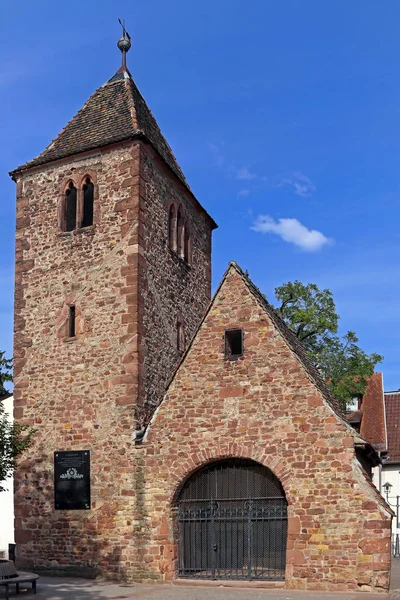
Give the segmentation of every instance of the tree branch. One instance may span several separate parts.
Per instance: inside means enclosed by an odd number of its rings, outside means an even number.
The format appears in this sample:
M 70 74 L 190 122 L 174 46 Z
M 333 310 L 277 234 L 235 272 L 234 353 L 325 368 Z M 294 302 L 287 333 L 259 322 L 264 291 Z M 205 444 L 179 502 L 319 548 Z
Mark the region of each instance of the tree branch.
M 283 316 L 283 311 L 286 306 L 290 303 L 294 301 L 294 298 L 292 292 L 289 297 L 284 301 L 283 301 L 281 305 L 276 311 L 280 313 L 281 319 Z
M 320 333 L 319 329 L 315 329 L 317 330 L 313 330 L 305 334 L 304 337 L 301 338 L 301 342 L 309 337 L 314 335 Z M 297 336 L 297 333 L 296 334 Z

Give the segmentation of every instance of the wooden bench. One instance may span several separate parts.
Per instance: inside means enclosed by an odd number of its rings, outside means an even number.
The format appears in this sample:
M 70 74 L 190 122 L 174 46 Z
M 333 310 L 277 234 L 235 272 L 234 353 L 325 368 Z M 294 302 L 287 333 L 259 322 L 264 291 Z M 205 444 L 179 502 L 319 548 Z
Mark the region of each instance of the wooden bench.
M 0 560 L 0 586 L 5 586 L 6 596 L 6 600 L 9 600 L 9 588 L 12 584 L 16 586 L 16 593 L 19 594 L 20 588 L 20 584 L 31 583 L 34 594 L 36 594 L 36 582 L 39 577 L 37 574 L 27 572 L 17 571 L 13 562 L 12 561 Z

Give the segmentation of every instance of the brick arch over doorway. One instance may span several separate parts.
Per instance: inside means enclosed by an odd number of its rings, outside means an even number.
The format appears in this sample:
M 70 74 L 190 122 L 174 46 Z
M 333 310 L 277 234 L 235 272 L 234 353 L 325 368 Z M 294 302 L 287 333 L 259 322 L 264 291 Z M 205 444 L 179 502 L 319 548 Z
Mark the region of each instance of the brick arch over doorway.
M 171 484 L 174 486 L 169 499 L 172 506 L 176 506 L 177 501 L 182 488 L 187 480 L 197 471 L 215 462 L 220 462 L 232 458 L 247 460 L 251 460 L 269 469 L 280 481 L 282 485 L 289 505 L 291 492 L 288 485 L 289 481 L 290 470 L 284 468 L 281 461 L 276 457 L 272 457 L 267 448 L 251 448 L 244 444 L 235 442 L 227 444 L 219 444 L 212 448 L 212 456 L 210 448 L 199 449 L 198 453 L 189 455 L 179 463 L 173 471 L 169 470 Z

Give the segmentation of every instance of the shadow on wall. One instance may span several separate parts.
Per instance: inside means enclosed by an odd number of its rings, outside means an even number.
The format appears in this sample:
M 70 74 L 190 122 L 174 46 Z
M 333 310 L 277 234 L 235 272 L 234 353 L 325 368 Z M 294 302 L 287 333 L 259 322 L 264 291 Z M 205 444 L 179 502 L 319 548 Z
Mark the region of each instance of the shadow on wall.
M 111 544 L 109 540 L 109 529 L 118 511 L 111 498 L 104 497 L 104 504 L 93 511 L 54 510 L 54 478 L 53 471 L 48 469 L 48 458 L 44 453 L 40 453 L 40 458 L 21 462 L 15 475 L 15 512 L 16 564 L 18 569 L 34 571 L 44 576 L 81 577 L 92 579 L 100 574 L 109 579 L 125 580 L 125 573 L 121 563 L 122 549 L 119 544 Z M 98 535 L 103 530 L 106 534 Z M 92 597 L 88 595 L 81 598 Z

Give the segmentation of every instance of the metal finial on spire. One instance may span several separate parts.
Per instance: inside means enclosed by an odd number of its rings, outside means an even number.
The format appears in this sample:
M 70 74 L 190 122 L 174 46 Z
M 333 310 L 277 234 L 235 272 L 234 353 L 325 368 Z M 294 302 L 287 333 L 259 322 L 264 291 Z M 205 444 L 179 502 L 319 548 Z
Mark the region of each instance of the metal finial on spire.
M 122 23 L 121 19 L 118 19 L 123 31 L 122 36 L 118 41 L 117 45 L 120 50 L 122 54 L 122 66 L 126 69 L 126 55 L 131 47 L 131 38 L 125 27 L 125 19 Z

